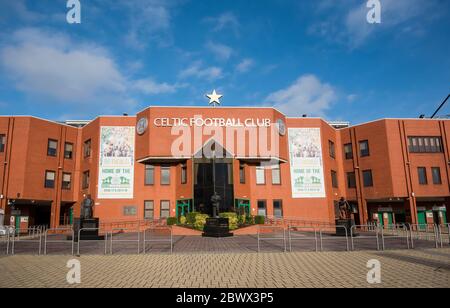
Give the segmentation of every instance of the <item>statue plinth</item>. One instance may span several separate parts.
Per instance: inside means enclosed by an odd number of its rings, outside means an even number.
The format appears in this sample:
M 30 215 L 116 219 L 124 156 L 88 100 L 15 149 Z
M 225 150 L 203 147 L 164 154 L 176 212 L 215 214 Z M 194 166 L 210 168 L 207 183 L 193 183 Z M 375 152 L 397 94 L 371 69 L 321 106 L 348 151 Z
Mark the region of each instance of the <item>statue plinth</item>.
M 353 225 L 354 226 L 355 225 L 355 221 L 351 219 L 336 219 L 335 223 L 336 227 L 336 236 L 350 236 L 350 232 Z M 347 234 L 344 228 L 342 227 L 345 227 L 347 231 Z
M 204 237 L 213 237 L 218 238 L 227 237 L 231 237 L 234 235 L 233 234 L 229 232 L 229 219 L 227 218 L 208 218 L 204 227 L 204 231 L 202 235 Z
M 87 241 L 104 240 L 105 237 L 99 235 L 99 218 L 75 218 L 74 221 L 73 226 L 75 241 L 78 242 L 78 235 L 80 230 L 82 230 L 80 234 L 80 239 L 83 241 Z

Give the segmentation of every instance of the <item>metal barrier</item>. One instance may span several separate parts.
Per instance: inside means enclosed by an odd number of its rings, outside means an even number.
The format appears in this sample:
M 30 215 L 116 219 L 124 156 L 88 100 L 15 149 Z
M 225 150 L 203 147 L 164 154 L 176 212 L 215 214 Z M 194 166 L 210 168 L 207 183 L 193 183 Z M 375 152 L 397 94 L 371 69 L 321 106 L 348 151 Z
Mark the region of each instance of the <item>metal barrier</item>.
M 318 246 L 317 231 L 315 228 L 307 227 L 289 226 L 288 229 L 288 233 L 289 251 L 292 252 L 292 241 L 295 240 L 314 240 L 315 244 L 315 249 L 316 253 L 318 250 Z M 303 232 L 298 229 L 303 229 L 301 230 L 308 229 L 310 233 L 311 231 L 314 232 L 314 237 L 303 236 L 293 236 L 293 234 L 295 235 L 295 232 Z
M 137 253 L 140 254 L 140 231 L 138 226 L 138 229 L 131 229 L 117 228 L 113 228 L 110 233 L 110 254 L 113 254 L 113 243 L 116 242 L 120 242 L 125 243 L 129 242 L 133 243 L 137 243 Z M 114 231 L 136 231 L 137 233 L 137 240 L 123 240 L 125 239 L 119 240 L 114 240 Z M 124 234 L 120 232 L 119 232 L 118 234 Z
M 107 243 L 108 233 L 105 233 L 105 238 L 102 240 L 81 240 L 81 232 L 84 231 L 100 231 L 100 229 L 98 228 L 81 228 L 80 230 L 79 228 L 78 234 L 77 241 L 78 239 L 77 251 L 77 255 L 80 256 L 80 246 L 81 242 L 104 242 L 104 253 L 106 256 L 107 252 Z
M 355 249 L 354 238 L 356 237 L 359 239 L 371 239 L 376 238 L 376 244 L 378 252 L 380 250 L 379 235 L 379 226 L 375 227 L 375 230 L 373 230 L 374 225 L 355 225 L 350 228 L 351 246 L 351 250 L 354 251 Z M 375 232 L 375 236 L 362 236 L 360 235 L 356 236 L 356 229 L 360 229 L 360 232 L 367 232 L 365 233 Z
M 321 229 L 319 230 L 320 242 L 320 251 L 323 251 L 323 241 L 326 240 L 331 239 L 335 240 L 340 237 L 336 236 L 338 235 L 328 236 L 324 237 L 323 235 L 323 231 L 330 230 L 330 228 L 325 228 L 327 229 Z M 344 229 L 345 233 L 345 239 L 346 247 L 346 251 L 350 251 L 348 236 L 348 230 L 345 226 L 341 226 L 337 225 L 334 227 L 336 232 L 338 228 Z
M 411 242 L 411 247 L 415 249 L 415 240 L 420 240 L 431 241 L 433 240 L 435 244 L 435 248 L 439 248 L 439 237 L 438 233 L 439 233 L 437 226 L 434 224 L 408 224 L 410 230 Z
M 145 255 L 146 251 L 146 243 L 170 243 L 170 250 L 172 254 L 173 252 L 173 231 L 171 227 L 165 227 L 159 226 L 161 227 L 151 227 L 144 230 L 143 239 L 143 252 Z M 169 230 L 170 232 L 170 239 L 147 239 L 146 233 L 150 230 L 157 231 L 165 230 Z
M 12 242 L 10 237 L 9 240 L 11 244 L 11 254 L 14 255 L 15 253 L 16 247 L 18 243 L 38 243 L 38 255 L 41 255 L 42 247 L 42 234 L 40 231 L 34 235 L 28 235 L 31 229 L 28 228 L 24 229 L 15 229 L 12 235 Z M 26 234 L 24 235 L 20 236 L 22 235 L 20 234 Z
M 407 249 L 410 249 L 409 233 L 408 228 L 405 223 L 401 223 L 399 224 L 391 225 L 384 227 L 380 226 L 382 243 L 382 250 L 385 250 L 385 240 L 394 238 L 395 239 L 400 239 L 405 238 L 406 240 Z M 385 232 L 386 229 L 389 232 Z
M 71 244 L 71 255 L 74 255 L 74 249 L 75 233 L 73 229 L 63 228 L 52 228 L 54 229 L 49 229 L 45 230 L 44 237 L 44 255 L 47 255 L 47 251 L 48 243 L 58 243 Z M 66 240 L 48 240 L 48 233 L 57 232 L 61 232 L 59 231 L 63 231 L 70 233 L 71 239 L 70 241 Z M 54 235 L 59 235 L 57 234 L 50 234 L 51 236 Z
M 448 238 L 448 240 L 447 244 L 450 244 L 450 224 L 444 224 L 440 225 L 436 225 L 437 232 L 440 249 L 444 247 L 444 243 L 443 234 L 447 234 Z
M 260 251 L 260 241 L 263 240 L 265 241 L 270 240 L 282 240 L 283 242 L 284 248 L 284 252 L 288 251 L 287 250 L 286 239 L 286 234 L 284 227 L 278 226 L 265 226 L 259 225 L 257 234 L 258 254 Z M 283 232 L 283 237 L 276 237 L 278 236 L 272 237 L 261 237 L 261 230 L 263 229 L 276 230 L 280 230 L 280 228 Z

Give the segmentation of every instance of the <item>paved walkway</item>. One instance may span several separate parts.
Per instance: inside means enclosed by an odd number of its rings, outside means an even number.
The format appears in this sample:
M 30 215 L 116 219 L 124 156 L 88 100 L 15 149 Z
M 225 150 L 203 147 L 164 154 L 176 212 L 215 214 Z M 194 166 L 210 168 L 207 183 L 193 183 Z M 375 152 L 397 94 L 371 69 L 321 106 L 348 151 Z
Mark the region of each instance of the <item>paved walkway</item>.
M 195 288 L 200 287 L 280 287 L 446 287 L 450 287 L 450 249 L 378 251 L 340 252 L 253 253 L 154 254 L 142 255 L 116 255 L 108 256 L 94 255 L 75 258 L 81 262 L 81 285 L 69 285 L 66 281 L 67 272 L 66 263 L 72 257 L 68 256 L 35 256 L 21 255 L 0 257 L 0 287 L 175 287 Z M 378 285 L 369 285 L 366 280 L 368 270 L 365 265 L 369 259 L 378 259 L 381 263 L 382 283 Z

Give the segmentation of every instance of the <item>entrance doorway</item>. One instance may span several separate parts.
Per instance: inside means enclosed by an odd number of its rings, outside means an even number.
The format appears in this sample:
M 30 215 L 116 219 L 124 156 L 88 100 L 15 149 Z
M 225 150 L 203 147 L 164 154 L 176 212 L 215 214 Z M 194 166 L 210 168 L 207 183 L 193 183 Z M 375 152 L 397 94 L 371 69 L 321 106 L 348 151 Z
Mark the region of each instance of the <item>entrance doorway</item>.
M 176 206 L 176 217 L 178 218 L 182 216 L 185 216 L 192 211 L 192 204 L 191 200 L 178 200 Z
M 214 160 L 212 159 L 203 158 L 201 159 L 194 159 L 194 197 L 196 211 L 213 216 L 213 205 L 211 199 L 216 192 L 219 195 L 221 199 L 219 203 L 219 213 L 226 212 L 234 211 L 233 175 L 232 159 L 223 158 Z

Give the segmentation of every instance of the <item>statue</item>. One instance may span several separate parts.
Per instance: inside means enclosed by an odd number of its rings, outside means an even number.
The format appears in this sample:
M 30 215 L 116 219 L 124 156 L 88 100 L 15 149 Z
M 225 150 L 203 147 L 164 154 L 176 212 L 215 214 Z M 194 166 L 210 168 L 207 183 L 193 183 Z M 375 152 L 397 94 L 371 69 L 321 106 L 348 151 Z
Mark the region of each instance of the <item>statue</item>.
M 90 195 L 87 195 L 83 201 L 82 203 L 81 212 L 81 218 L 84 219 L 92 219 L 93 217 L 93 209 L 94 201 L 92 200 Z
M 343 197 L 342 196 L 338 203 L 339 209 L 339 219 L 344 220 L 351 219 L 351 208 L 349 204 L 345 198 Z

